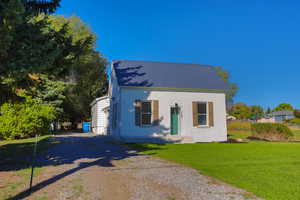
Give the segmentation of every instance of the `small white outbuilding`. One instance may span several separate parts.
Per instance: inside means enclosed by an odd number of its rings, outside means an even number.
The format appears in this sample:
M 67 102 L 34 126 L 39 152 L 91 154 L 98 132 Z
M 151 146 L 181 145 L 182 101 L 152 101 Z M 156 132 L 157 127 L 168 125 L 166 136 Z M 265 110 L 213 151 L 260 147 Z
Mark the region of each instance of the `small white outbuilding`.
M 109 119 L 108 121 L 109 115 L 109 105 L 110 103 L 109 98 L 108 96 L 104 96 L 94 100 L 90 105 L 91 107 L 91 114 L 92 118 L 91 125 L 91 130 L 94 134 L 103 135 L 107 135 L 108 125 Z

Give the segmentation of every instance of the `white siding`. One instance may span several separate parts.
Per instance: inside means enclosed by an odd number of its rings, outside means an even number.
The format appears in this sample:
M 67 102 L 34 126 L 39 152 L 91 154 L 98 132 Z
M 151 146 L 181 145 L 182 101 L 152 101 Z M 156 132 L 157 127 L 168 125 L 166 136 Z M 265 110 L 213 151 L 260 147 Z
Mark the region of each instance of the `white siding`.
M 106 98 L 102 98 L 96 99 L 91 109 L 92 119 L 91 127 L 93 133 L 101 135 L 105 135 L 107 134 L 108 120 L 108 112 L 104 110 L 105 108 L 109 107 L 109 99 L 107 96 Z
M 94 103 L 91 108 L 91 114 L 92 118 L 91 125 L 91 131 L 94 133 L 96 133 L 97 115 L 97 103 Z
M 190 92 L 170 91 L 150 90 L 121 88 L 121 97 L 119 98 L 120 104 L 120 117 L 118 121 L 119 132 L 120 138 L 135 137 L 141 137 L 164 136 L 170 134 L 170 108 L 177 103 L 181 109 L 179 135 L 183 137 L 192 137 L 194 142 L 202 142 L 223 141 L 227 141 L 226 115 L 225 94 L 221 93 L 210 93 Z M 159 100 L 159 110 L 160 126 L 155 126 L 145 127 L 135 126 L 135 118 L 134 103 L 136 99 L 145 100 Z M 192 101 L 200 101 L 213 102 L 214 108 L 214 127 L 193 127 L 192 112 Z

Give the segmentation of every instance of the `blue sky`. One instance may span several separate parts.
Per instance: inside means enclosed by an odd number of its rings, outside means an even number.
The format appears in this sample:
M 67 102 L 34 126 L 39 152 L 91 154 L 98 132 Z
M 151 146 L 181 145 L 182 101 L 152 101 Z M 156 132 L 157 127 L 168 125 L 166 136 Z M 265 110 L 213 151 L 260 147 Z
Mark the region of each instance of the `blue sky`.
M 62 0 L 62 4 L 57 13 L 68 16 L 73 15 L 80 17 L 85 23 L 89 24 L 92 29 L 98 36 L 97 47 L 109 60 L 116 59 L 126 59 L 207 64 L 221 66 L 230 71 L 232 81 L 237 83 L 240 89 L 234 102 L 242 102 L 252 105 L 257 104 L 265 107 L 269 106 L 273 107 L 280 103 L 285 102 L 291 103 L 295 107 L 300 108 L 300 22 L 300 2 L 288 0 L 284 1 L 274 0 L 265 1 L 261 0 L 255 1 L 205 0 L 132 0 L 128 1 L 114 0 L 107 1 L 97 0 L 77 1 L 71 0 Z

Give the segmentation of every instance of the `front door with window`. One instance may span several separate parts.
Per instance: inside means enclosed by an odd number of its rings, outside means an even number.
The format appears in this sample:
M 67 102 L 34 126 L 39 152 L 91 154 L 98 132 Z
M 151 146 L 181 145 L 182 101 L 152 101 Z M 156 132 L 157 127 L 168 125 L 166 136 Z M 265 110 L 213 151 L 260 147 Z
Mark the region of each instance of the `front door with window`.
M 179 107 L 177 106 L 175 107 L 171 107 L 171 135 L 178 135 L 179 125 Z

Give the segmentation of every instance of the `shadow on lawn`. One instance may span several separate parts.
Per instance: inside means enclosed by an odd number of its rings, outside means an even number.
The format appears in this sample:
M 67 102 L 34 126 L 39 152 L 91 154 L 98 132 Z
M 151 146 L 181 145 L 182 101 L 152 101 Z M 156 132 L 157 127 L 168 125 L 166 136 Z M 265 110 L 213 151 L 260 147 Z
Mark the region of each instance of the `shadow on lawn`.
M 55 166 L 66 164 L 74 164 L 80 161 L 77 166 L 54 176 L 33 186 L 31 193 L 33 193 L 69 175 L 91 166 L 114 167 L 112 161 L 119 160 L 134 156 L 142 156 L 136 152 L 148 151 L 158 149 L 164 145 L 155 146 L 143 144 L 132 144 L 128 147 L 124 145 L 118 145 L 108 137 L 102 136 L 85 137 L 68 135 L 70 136 L 59 136 L 58 140 L 61 144 L 55 146 L 48 151 L 38 155 L 36 167 Z M 1 157 L 2 155 L 10 156 L 6 153 L 12 149 L 16 149 L 19 152 L 24 150 L 31 154 L 33 146 L 33 143 L 28 143 L 24 144 L 9 144 L 0 146 Z M 6 164 L 4 168 L 1 162 L 0 172 L 3 171 L 7 171 L 18 170 L 29 167 L 29 162 L 22 160 L 16 161 L 15 159 L 14 163 Z M 29 190 L 25 190 L 8 199 L 24 199 L 30 195 Z M 46 145 L 47 141 L 42 140 L 39 144 L 40 148 Z M 137 151 L 133 151 L 134 147 Z
M 17 141 L 16 143 L 11 143 L 0 145 L 0 167 L 1 165 L 0 171 L 12 171 L 18 170 L 29 167 L 31 159 L 33 152 L 34 145 L 35 143 L 33 141 L 29 142 L 25 140 L 24 142 Z M 38 144 L 37 151 L 38 152 L 42 152 L 46 150 L 51 146 L 58 143 L 58 141 L 53 140 L 50 138 L 43 137 L 45 138 L 40 139 Z

